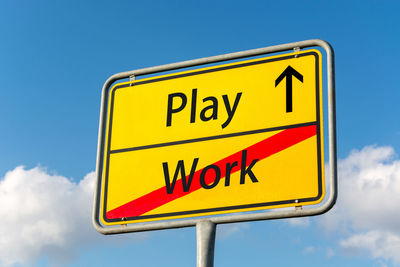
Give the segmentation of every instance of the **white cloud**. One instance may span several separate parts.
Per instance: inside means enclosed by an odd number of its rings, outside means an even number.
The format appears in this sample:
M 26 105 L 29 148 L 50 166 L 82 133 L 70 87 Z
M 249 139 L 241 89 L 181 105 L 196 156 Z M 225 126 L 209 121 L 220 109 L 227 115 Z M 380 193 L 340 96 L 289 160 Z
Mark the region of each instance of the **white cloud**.
M 352 236 L 340 242 L 340 245 L 344 248 L 357 252 L 361 253 L 366 252 L 370 253 L 374 258 L 380 258 L 393 260 L 396 262 L 400 262 L 400 237 L 396 234 L 388 232 L 370 231 L 365 233 L 352 235 Z
M 349 254 L 357 255 L 361 252 L 366 252 L 374 258 L 390 260 L 396 263 L 400 261 L 400 216 L 400 161 L 397 157 L 392 147 L 367 146 L 361 150 L 353 150 L 348 157 L 340 161 L 338 165 L 339 181 L 338 201 L 334 208 L 325 215 L 318 218 L 318 223 L 328 231 L 339 233 L 344 236 L 340 242 L 340 246 Z
M 90 244 L 104 243 L 107 238 L 96 232 L 91 223 L 94 181 L 95 176 L 94 172 L 87 174 L 78 184 L 62 176 L 48 174 L 44 169 L 38 167 L 26 170 L 21 166 L 8 172 L 0 182 L 0 201 L 1 205 L 0 214 L 0 266 L 6 266 L 17 264 L 28 264 L 42 257 L 46 257 L 54 264 L 59 264 L 63 265 L 76 257 L 79 249 Z M 116 239 L 108 237 L 107 242 Z

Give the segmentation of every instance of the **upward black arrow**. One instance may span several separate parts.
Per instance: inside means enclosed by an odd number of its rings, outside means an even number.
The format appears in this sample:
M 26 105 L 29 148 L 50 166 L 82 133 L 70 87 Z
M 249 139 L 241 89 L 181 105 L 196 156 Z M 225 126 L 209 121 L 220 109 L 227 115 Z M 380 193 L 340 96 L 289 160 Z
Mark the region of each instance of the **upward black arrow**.
M 281 81 L 286 77 L 286 112 L 292 112 L 293 109 L 292 104 L 292 76 L 296 77 L 299 81 L 303 82 L 303 76 L 289 65 L 280 75 L 275 81 L 275 87 L 278 86 Z

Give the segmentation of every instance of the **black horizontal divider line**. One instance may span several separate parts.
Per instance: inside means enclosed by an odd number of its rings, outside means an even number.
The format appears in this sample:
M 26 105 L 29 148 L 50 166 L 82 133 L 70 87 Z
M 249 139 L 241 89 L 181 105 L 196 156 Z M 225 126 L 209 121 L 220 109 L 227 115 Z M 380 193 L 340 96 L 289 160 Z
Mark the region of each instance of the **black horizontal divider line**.
M 314 122 L 310 122 L 291 125 L 285 126 L 274 127 L 242 132 L 228 134 L 212 136 L 205 137 L 192 139 L 183 140 L 163 143 L 149 145 L 133 147 L 129 148 L 110 150 L 110 154 L 120 153 L 134 151 L 161 147 L 177 145 L 205 141 L 234 137 L 240 136 L 260 133 L 274 131 L 283 130 L 293 128 L 303 127 L 307 126 L 316 125 L 317 123 L 315 120 Z

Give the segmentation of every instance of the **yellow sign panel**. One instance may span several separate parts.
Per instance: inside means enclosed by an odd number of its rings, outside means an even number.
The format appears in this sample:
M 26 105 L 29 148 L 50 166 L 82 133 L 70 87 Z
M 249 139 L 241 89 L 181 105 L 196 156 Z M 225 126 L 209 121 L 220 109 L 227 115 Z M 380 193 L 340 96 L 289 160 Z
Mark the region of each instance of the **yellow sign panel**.
M 148 78 L 117 84 L 109 91 L 102 174 L 101 219 L 105 225 L 172 219 L 283 207 L 316 204 L 324 198 L 324 189 L 321 68 L 321 56 L 318 50 L 305 51 L 245 61 Z

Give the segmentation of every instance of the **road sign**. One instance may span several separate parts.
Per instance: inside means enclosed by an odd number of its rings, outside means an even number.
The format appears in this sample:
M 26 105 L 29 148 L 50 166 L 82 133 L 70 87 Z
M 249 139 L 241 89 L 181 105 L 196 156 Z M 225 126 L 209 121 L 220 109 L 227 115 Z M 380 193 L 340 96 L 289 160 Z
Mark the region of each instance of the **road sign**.
M 111 225 L 185 218 L 284 207 L 309 205 L 319 203 L 324 197 L 322 86 L 321 53 L 317 50 L 312 49 L 290 53 L 152 77 L 115 84 L 107 93 L 106 117 L 103 132 L 103 144 L 100 149 L 102 165 L 100 169 L 101 193 L 98 197 L 100 205 L 99 217 L 104 225 Z

